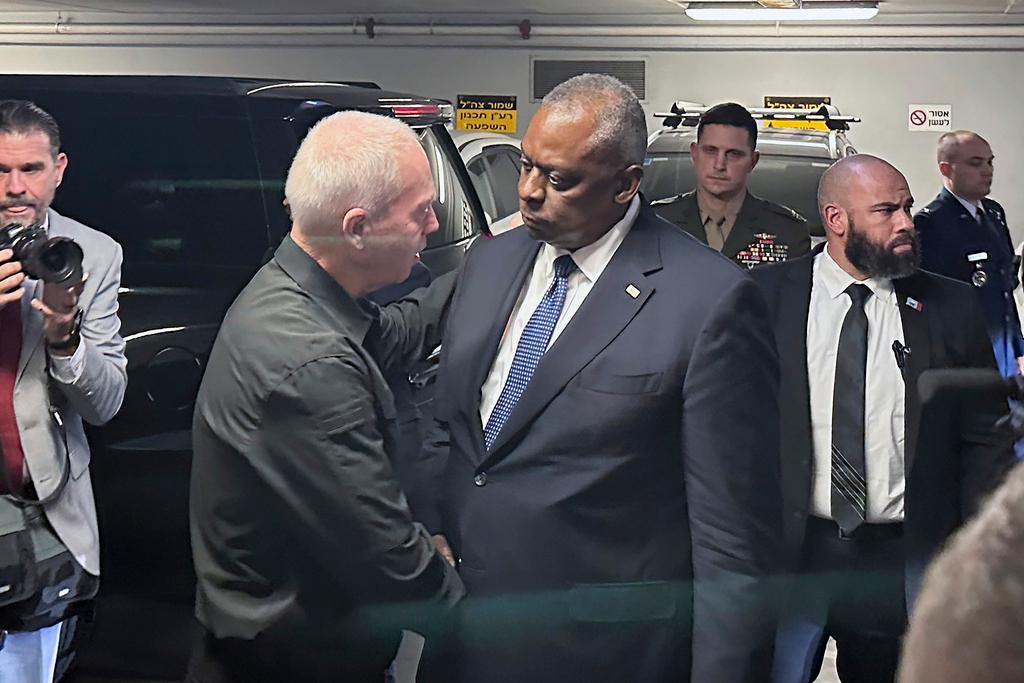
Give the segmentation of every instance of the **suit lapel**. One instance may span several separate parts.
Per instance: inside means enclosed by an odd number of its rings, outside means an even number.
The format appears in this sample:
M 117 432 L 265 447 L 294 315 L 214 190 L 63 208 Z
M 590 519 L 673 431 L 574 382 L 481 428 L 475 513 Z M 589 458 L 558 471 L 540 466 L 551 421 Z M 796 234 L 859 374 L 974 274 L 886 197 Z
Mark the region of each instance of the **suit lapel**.
M 515 437 L 533 421 L 536 417 L 576 374 L 608 345 L 634 317 L 655 289 L 645 276 L 661 268 L 660 245 L 657 233 L 657 219 L 650 210 L 645 208 L 572 319 L 542 358 L 531 380 L 496 439 L 485 461 L 484 467 L 502 458 L 510 449 Z M 630 284 L 640 291 L 635 298 L 626 291 Z
M 20 382 L 31 358 L 37 353 L 42 353 L 43 327 L 43 318 L 41 314 L 33 309 L 29 302 L 34 298 L 41 298 L 43 294 L 43 281 L 35 281 L 31 287 L 26 287 L 26 291 L 21 300 L 16 304 L 21 305 L 22 345 L 16 376 L 16 383 Z
M 958 217 L 961 223 L 961 229 L 965 230 L 968 240 L 972 239 L 976 239 L 977 231 L 981 227 L 976 219 L 970 212 L 949 190 L 944 188 L 940 193 L 938 198 L 948 206 Z
M 806 463 L 801 474 L 801 489 L 809 496 L 812 455 L 809 379 L 807 360 L 807 330 L 812 281 L 814 254 L 793 261 L 783 282 L 778 297 L 776 338 L 781 364 L 780 403 L 784 422 L 782 452 L 793 454 L 793 458 L 786 458 L 789 462 Z
M 471 316 L 491 321 L 489 326 L 479 327 L 480 335 L 473 338 L 475 325 L 469 324 L 460 327 L 458 333 L 465 343 L 457 346 L 461 351 L 460 356 L 451 360 L 451 368 L 467 368 L 466 381 L 462 383 L 461 406 L 473 427 L 474 453 L 482 455 L 485 451 L 483 431 L 479 418 L 481 388 L 492 366 L 513 309 L 532 269 L 541 244 L 530 237 L 524 227 L 507 238 L 509 249 L 496 249 L 491 252 L 489 262 L 482 266 L 488 275 L 485 285 L 465 293 L 466 301 L 464 306 Z
M 707 245 L 706 232 L 702 223 L 696 197 L 696 190 L 685 195 L 680 199 L 681 205 L 681 227 L 686 231 Z
M 905 345 L 909 350 L 904 370 L 905 392 L 905 474 L 909 475 L 916 454 L 917 440 L 921 414 L 921 408 L 917 386 L 920 374 L 930 366 L 932 357 L 931 338 L 928 325 L 926 279 L 916 274 L 910 277 L 894 281 L 905 341 Z
M 756 213 L 756 200 L 748 191 L 730 233 L 723 246 L 722 253 L 732 259 L 742 250 L 748 247 L 754 239 L 756 227 L 754 220 Z

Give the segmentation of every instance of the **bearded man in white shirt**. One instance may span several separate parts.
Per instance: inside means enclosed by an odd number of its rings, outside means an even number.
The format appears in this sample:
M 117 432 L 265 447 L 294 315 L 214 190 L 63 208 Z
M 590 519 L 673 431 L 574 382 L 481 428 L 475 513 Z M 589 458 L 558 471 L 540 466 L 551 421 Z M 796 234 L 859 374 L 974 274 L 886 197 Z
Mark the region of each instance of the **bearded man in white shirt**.
M 971 514 L 977 503 L 1000 479 L 1013 460 L 1009 439 L 995 424 L 1005 409 L 998 396 L 951 396 L 921 404 L 916 382 L 925 369 L 943 367 L 996 368 L 982 315 L 969 286 L 919 270 L 919 244 L 911 214 L 913 200 L 905 177 L 886 161 L 863 154 L 838 161 L 822 177 L 817 198 L 828 242 L 807 257 L 752 272 L 772 307 L 782 370 L 780 397 L 785 536 L 796 577 L 776 642 L 773 680 L 798 683 L 816 679 L 828 637 L 837 640 L 837 669 L 843 683 L 894 681 L 901 639 L 926 564 L 948 536 Z

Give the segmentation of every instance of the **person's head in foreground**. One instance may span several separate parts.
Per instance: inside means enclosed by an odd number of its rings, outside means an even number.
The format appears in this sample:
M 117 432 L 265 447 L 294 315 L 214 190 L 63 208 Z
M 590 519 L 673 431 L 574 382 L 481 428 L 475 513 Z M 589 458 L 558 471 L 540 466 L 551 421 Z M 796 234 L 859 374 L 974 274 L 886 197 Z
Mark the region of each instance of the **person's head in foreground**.
M 1002 683 L 1024 680 L 1024 514 L 1024 466 L 1018 465 L 972 521 L 959 531 L 927 571 L 905 640 L 899 676 L 900 683 Z

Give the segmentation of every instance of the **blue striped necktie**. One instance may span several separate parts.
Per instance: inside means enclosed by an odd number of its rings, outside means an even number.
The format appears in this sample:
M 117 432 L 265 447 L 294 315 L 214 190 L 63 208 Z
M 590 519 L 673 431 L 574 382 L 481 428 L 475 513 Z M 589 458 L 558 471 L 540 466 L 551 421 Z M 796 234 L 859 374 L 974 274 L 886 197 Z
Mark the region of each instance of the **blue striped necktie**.
M 484 429 L 485 445 L 490 449 L 505 422 L 511 414 L 515 405 L 525 390 L 541 358 L 547 350 L 552 334 L 561 315 L 568 287 L 568 278 L 577 268 L 570 255 L 564 255 L 555 259 L 553 281 L 524 328 L 520 339 L 503 389 Z

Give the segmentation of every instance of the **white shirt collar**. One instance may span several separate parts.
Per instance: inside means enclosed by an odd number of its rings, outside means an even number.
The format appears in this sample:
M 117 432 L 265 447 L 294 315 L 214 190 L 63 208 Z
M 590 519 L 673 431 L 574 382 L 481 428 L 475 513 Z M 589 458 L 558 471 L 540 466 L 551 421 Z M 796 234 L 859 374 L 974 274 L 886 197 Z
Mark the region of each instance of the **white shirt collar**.
M 981 209 L 980 203 L 974 203 L 952 192 L 950 193 L 967 209 L 973 218 L 977 219 L 978 213 Z
M 558 256 L 571 253 L 573 260 L 581 273 L 591 282 L 596 282 L 637 219 L 640 211 L 640 199 L 639 194 L 634 196 L 628 209 L 624 216 L 596 241 L 572 252 L 544 243 L 541 252 L 546 263 L 552 264 Z
M 844 294 L 849 285 L 856 283 L 866 285 L 878 300 L 896 306 L 896 297 L 892 279 L 872 277 L 862 281 L 858 280 L 841 268 L 831 256 L 829 252 L 829 246 L 827 246 L 816 259 L 817 274 L 831 299 L 836 299 Z

